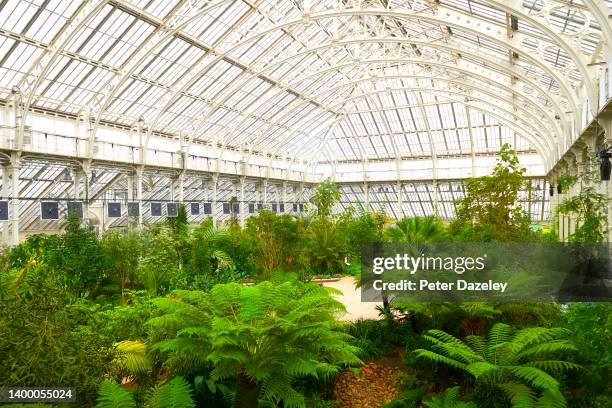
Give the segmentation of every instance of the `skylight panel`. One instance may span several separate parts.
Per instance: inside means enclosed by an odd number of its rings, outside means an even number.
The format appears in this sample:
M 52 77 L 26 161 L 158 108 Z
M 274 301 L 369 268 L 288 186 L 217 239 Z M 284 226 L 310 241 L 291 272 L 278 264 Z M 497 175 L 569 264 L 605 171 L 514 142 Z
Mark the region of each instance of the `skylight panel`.
M 149 6 L 144 10 L 158 18 L 162 19 L 167 16 L 170 11 L 180 2 L 176 0 L 170 1 L 172 0 L 166 0 L 162 1 L 153 1 L 149 2 Z
M 7 4 L 3 10 L 4 18 L 0 17 L 0 26 L 7 30 L 18 33 L 22 32 L 27 24 L 32 18 L 39 8 L 42 1 L 39 0 L 30 2 L 22 1 L 14 1 Z
M 27 31 L 26 35 L 45 43 L 50 43 L 52 39 L 53 39 L 66 23 L 68 17 L 74 13 L 78 6 L 78 2 L 56 1 L 58 2 L 50 2 L 45 9 L 40 13 Z

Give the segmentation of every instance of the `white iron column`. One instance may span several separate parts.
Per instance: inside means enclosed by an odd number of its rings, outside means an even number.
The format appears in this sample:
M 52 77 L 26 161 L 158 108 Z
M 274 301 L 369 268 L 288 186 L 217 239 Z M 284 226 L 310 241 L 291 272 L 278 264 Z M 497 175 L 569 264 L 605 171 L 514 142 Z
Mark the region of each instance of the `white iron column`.
M 127 179 L 127 197 L 128 201 L 133 201 L 134 195 L 134 175 L 132 169 L 129 174 L 128 172 Z
M 268 201 L 268 179 L 264 179 L 263 181 L 262 179 L 262 188 L 263 198 L 262 200 L 264 207 L 267 207 Z
M 218 186 L 218 173 L 216 173 L 212 175 L 212 192 L 213 196 L 211 202 L 211 215 L 214 227 L 215 226 L 217 225 L 216 209 L 217 210 Z
M 20 164 L 20 155 L 17 151 L 11 154 L 11 168 L 12 166 L 11 183 L 12 190 L 11 197 L 11 225 L 12 229 L 11 240 L 11 244 L 15 245 L 19 244 L 19 222 L 20 218 L 19 213 L 19 190 Z
M 183 204 L 184 198 L 184 172 L 182 172 L 178 175 L 177 179 L 178 189 L 178 201 Z
M 397 183 L 397 192 L 399 211 L 399 218 L 402 219 L 405 217 L 404 203 L 403 196 L 403 185 L 400 180 Z
M 240 209 L 239 214 L 240 214 L 239 218 L 241 227 L 244 227 L 245 223 L 245 214 L 247 209 L 247 205 L 245 201 L 245 189 L 246 179 L 245 175 L 240 177 L 239 186 L 239 192 L 238 201 Z
M 9 164 L 8 166 L 3 166 L 2 171 L 3 175 L 2 184 L 2 190 L 1 194 L 3 199 L 8 199 L 9 195 L 10 195 L 9 190 L 9 185 L 11 178 L 12 172 L 12 168 Z M 2 242 L 7 245 L 11 243 L 9 242 L 10 234 L 10 221 L 3 222 L 2 238 Z
M 469 107 L 465 106 L 469 136 L 470 140 L 471 165 L 471 177 L 476 178 L 477 176 L 476 158 L 474 138 L 472 125 Z
M 143 205 L 143 179 L 144 167 L 145 166 L 141 165 L 136 167 L 136 196 L 139 207 L 138 220 L 138 224 L 139 228 L 142 227 L 143 221 L 143 210 L 144 212 Z
M 437 161 L 437 155 L 432 153 L 432 179 L 433 193 L 434 195 L 433 200 L 434 214 L 436 217 L 439 216 L 439 191 L 438 184 Z M 432 148 L 433 150 L 433 145 Z
M 281 202 L 283 206 L 283 209 L 287 204 L 287 191 L 288 185 L 287 181 L 283 181 L 282 184 L 281 189 L 282 187 L 281 194 Z M 279 212 L 280 210 L 280 204 L 279 206 Z

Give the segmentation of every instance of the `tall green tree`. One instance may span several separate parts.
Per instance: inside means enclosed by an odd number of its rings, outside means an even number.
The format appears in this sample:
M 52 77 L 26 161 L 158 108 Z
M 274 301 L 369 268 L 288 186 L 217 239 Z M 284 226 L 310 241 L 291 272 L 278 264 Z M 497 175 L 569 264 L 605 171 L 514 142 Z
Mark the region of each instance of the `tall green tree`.
M 282 268 L 289 268 L 295 261 L 297 250 L 298 238 L 298 223 L 294 218 L 286 214 L 280 216 L 273 212 L 268 210 L 261 210 L 257 216 L 251 217 L 247 220 L 246 232 L 252 239 L 254 243 L 254 261 L 261 272 L 261 277 L 268 280 L 274 270 Z
M 529 235 L 529 218 L 520 205 L 518 201 L 521 190 L 528 188 L 524 178 L 526 169 L 520 166 L 516 151 L 511 148 L 509 144 L 504 144 L 499 152 L 496 164 L 491 175 L 469 179 L 465 182 L 465 196 L 455 202 L 457 220 L 452 224 L 451 231 L 467 240 L 486 241 L 520 241 Z
M 172 277 L 178 275 L 180 268 L 180 259 L 177 251 L 174 245 L 173 237 L 168 227 L 163 226 L 153 231 L 150 231 L 145 234 L 146 238 L 143 248 L 143 257 L 139 265 L 139 271 L 145 286 L 151 295 L 166 293 L 170 288 L 170 284 Z
M 60 237 L 58 248 L 49 253 L 49 267 L 62 271 L 66 284 L 78 292 L 87 292 L 94 298 L 97 294 L 101 283 L 105 277 L 104 259 L 97 230 L 88 224 L 81 225 L 81 221 L 75 214 L 71 214 L 68 219 L 68 224 L 64 235 Z
M 328 217 L 332 214 L 333 206 L 340 200 L 340 193 L 336 184 L 331 179 L 327 179 L 319 184 L 315 192 L 309 201 L 317 208 L 317 215 L 324 218 Z
M 208 383 L 210 388 L 220 381 L 234 380 L 236 388 L 235 407 L 258 407 L 258 399 L 274 404 L 282 403 L 284 407 L 305 407 L 305 397 L 293 387 L 297 379 L 309 377 L 319 379 L 328 378 L 342 367 L 360 364 L 360 360 L 356 357 L 357 349 L 349 344 L 350 337 L 341 330 L 341 324 L 334 316 L 345 308 L 330 295 L 330 290 L 319 285 L 287 282 L 278 285 L 265 281 L 249 288 L 233 283 L 214 286 L 210 293 L 195 291 L 174 291 L 171 297 L 156 299 L 155 304 L 161 309 L 161 315 L 150 320 L 152 350 L 159 350 L 165 367 L 177 374 L 192 375 L 210 372 Z
M 101 244 L 101 248 L 104 260 L 106 275 L 113 281 L 117 280 L 119 284 L 121 294 L 123 295 L 125 290 L 128 285 L 133 287 L 136 283 L 136 278 L 141 250 L 140 238 L 138 232 L 126 229 L 113 229 L 105 232 L 102 237 Z

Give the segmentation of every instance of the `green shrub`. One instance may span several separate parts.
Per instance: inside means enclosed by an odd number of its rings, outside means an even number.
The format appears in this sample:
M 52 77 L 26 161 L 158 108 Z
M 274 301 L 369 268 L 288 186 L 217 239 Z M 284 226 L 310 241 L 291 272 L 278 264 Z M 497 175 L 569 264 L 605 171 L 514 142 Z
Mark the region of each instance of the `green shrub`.
M 105 374 L 112 355 L 103 337 L 99 335 L 100 321 L 94 309 L 81 298 L 76 298 L 71 290 L 65 286 L 63 276 L 58 272 L 51 270 L 47 265 L 33 261 L 25 264 L 23 268 L 0 272 L 0 299 L 3 306 L 0 309 L 0 349 L 2 353 L 0 360 L 0 386 L 23 387 L 76 387 L 79 406 L 91 406 L 95 397 L 97 387 Z

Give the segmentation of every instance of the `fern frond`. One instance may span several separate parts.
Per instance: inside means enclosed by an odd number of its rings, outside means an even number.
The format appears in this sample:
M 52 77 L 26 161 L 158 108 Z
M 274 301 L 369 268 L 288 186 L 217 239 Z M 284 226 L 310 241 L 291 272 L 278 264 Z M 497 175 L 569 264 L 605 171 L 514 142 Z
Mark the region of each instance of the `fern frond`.
M 545 390 L 535 404 L 533 408 L 567 408 L 567 403 L 565 399 L 561 393 L 557 390 Z
M 484 362 L 477 362 L 466 365 L 466 370 L 477 379 L 482 376 L 499 370 L 501 368 L 498 366 L 490 363 Z
M 528 386 L 524 384 L 513 382 L 509 382 L 496 385 L 504 392 L 504 393 L 512 403 L 512 408 L 532 408 L 536 397 L 536 393 Z
M 436 363 L 441 363 L 457 368 L 462 369 L 466 369 L 466 364 L 445 356 L 434 352 L 429 350 L 417 349 L 413 351 L 419 358 L 423 358 Z
M 522 352 L 518 354 L 517 358 L 523 358 L 541 354 L 544 354 L 560 352 L 570 352 L 577 351 L 577 349 L 573 343 L 568 340 L 560 339 L 558 340 L 551 340 L 544 343 L 538 344 L 533 345 L 527 348 L 524 348 Z
M 545 372 L 535 367 L 523 366 L 510 366 L 506 368 L 516 376 L 537 387 L 547 390 L 551 390 L 558 389 L 559 385 L 558 381 L 551 376 Z
M 105 381 L 100 385 L 96 407 L 99 408 L 135 408 L 136 406 L 133 396 L 129 391 L 119 385 L 109 381 Z
M 155 387 L 152 391 L 147 402 L 147 407 L 152 408 L 195 408 L 195 403 L 192 397 L 192 390 L 190 384 L 182 377 L 175 377 L 175 378 L 160 386 Z
M 523 364 L 526 366 L 536 367 L 536 368 L 550 372 L 557 372 L 571 370 L 578 370 L 583 368 L 577 364 L 565 361 L 557 360 L 541 360 L 539 361 L 530 362 Z

